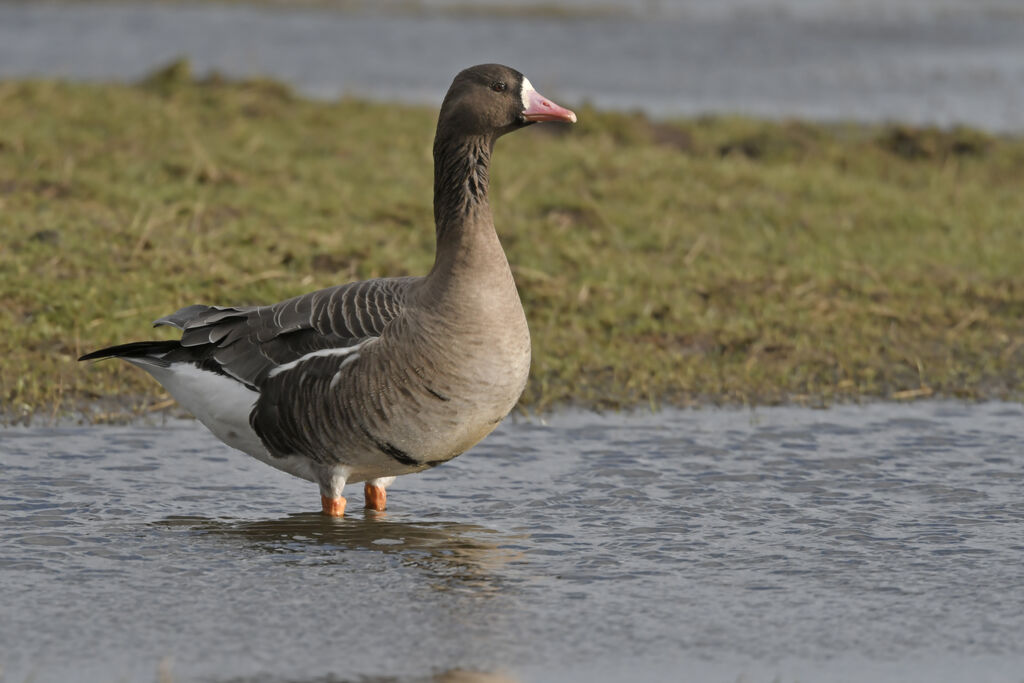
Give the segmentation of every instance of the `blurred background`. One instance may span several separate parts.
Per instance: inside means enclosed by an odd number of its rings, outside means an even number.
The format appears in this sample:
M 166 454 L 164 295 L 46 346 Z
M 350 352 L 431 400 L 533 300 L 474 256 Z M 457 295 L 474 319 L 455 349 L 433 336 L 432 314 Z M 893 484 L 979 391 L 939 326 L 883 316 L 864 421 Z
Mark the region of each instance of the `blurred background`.
M 175 58 L 188 57 L 200 74 L 213 70 L 230 77 L 267 76 L 288 82 L 302 93 L 327 99 L 346 94 L 429 104 L 438 102 L 455 72 L 469 64 L 490 61 L 508 63 L 527 73 L 542 92 L 567 101 L 663 116 L 723 113 L 822 120 L 895 120 L 918 124 L 966 124 L 992 131 L 1024 130 L 1024 3 L 1014 0 L 571 0 L 567 2 L 492 0 L 474 3 L 425 0 L 291 2 L 270 0 L 256 3 L 98 2 L 0 2 L 0 78 L 46 77 L 130 81 Z

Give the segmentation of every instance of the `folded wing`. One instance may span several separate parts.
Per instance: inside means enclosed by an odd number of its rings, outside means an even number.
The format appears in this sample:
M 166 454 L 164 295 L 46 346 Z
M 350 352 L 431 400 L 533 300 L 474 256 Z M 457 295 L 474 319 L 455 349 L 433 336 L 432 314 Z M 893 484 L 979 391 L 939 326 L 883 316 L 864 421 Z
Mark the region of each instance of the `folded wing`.
M 163 362 L 192 362 L 207 370 L 225 374 L 258 391 L 275 369 L 296 361 L 313 352 L 350 347 L 381 334 L 387 325 L 404 308 L 408 287 L 417 278 L 385 278 L 347 284 L 316 291 L 268 306 L 232 307 L 193 305 L 155 321 L 154 326 L 172 326 L 183 330 L 179 345 L 161 356 Z

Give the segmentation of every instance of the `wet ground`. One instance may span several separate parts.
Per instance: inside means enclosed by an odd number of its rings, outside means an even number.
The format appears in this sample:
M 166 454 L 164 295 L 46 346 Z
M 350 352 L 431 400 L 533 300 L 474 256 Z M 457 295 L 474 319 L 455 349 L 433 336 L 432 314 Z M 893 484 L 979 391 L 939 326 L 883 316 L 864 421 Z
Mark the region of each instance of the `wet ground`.
M 542 92 L 572 106 L 586 100 L 602 107 L 644 111 L 659 116 L 715 112 L 766 116 L 971 125 L 998 131 L 1024 131 L 1024 8 L 1015 0 L 718 0 L 575 0 L 568 15 L 543 9 L 543 1 L 490 0 L 505 7 L 499 14 L 419 11 L 354 11 L 241 4 L 0 2 L 0 79 L 34 76 L 100 80 L 133 80 L 180 55 L 190 57 L 200 73 L 214 69 L 231 76 L 269 76 L 289 82 L 306 94 L 330 98 L 345 93 L 437 105 L 456 71 L 474 63 L 500 61 L 522 69 Z M 426 1 L 428 8 L 458 2 Z
M 926 403 L 812 410 L 793 408 L 674 411 L 629 416 L 563 412 L 544 421 L 510 421 L 475 450 L 443 467 L 396 481 L 385 515 L 360 510 L 357 486 L 348 491 L 351 512 L 343 521 L 322 518 L 316 489 L 219 444 L 197 423 L 181 420 L 155 426 L 0 429 L 0 664 L 6 681 L 153 681 L 159 668 L 174 681 L 261 681 L 407 680 L 453 669 L 499 671 L 525 681 L 986 681 L 1024 681 L 1024 407 L 1018 404 Z

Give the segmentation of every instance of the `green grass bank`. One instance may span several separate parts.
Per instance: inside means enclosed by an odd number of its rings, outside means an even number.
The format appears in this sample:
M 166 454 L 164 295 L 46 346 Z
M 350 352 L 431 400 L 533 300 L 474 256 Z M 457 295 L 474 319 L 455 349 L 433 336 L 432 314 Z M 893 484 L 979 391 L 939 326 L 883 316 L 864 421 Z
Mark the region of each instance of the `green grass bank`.
M 532 327 L 535 365 L 521 406 L 539 410 L 566 403 L 607 407 L 659 404 L 808 402 L 946 396 L 1021 399 L 1024 385 L 1024 139 L 904 127 L 765 122 L 721 117 L 667 122 L 582 108 L 578 126 L 536 126 L 499 141 L 492 170 L 492 206 Z M 265 303 L 351 279 L 426 273 L 433 259 L 431 147 L 435 109 L 354 101 L 320 102 L 301 99 L 275 82 L 194 81 L 181 63 L 135 86 L 0 81 L 0 411 L 6 421 L 86 410 L 94 421 L 162 409 L 172 404 L 156 383 L 125 363 L 77 364 L 79 353 L 110 343 L 170 336 L 148 322 L 187 304 Z

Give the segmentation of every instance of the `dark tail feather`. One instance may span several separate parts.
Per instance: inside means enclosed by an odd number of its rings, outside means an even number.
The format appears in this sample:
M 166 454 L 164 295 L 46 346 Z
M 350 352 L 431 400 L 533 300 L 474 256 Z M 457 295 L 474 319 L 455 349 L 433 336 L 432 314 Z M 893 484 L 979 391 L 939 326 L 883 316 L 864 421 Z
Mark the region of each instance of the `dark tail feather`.
M 78 360 L 81 361 L 113 357 L 132 358 L 138 358 L 147 357 L 151 362 L 161 365 L 169 365 L 169 363 L 162 363 L 160 359 L 153 356 L 163 354 L 180 347 L 180 343 L 174 340 L 169 341 L 149 341 L 135 342 L 117 345 L 91 352 L 81 356 Z

